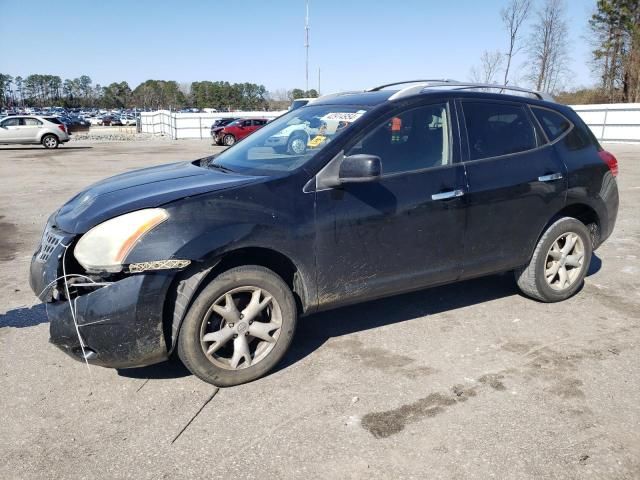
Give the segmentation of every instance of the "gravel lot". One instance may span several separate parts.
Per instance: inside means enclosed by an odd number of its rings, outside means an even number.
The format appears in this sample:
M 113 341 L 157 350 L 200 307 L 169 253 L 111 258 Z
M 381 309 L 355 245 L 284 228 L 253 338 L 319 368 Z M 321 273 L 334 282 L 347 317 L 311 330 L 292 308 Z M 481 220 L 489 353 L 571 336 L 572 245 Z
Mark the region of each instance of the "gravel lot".
M 133 142 L 74 141 L 54 152 L 37 147 L 0 147 L 0 467 L 0 478 L 361 478 L 573 478 L 640 479 L 640 145 L 607 145 L 620 161 L 621 208 L 615 233 L 596 253 L 584 290 L 568 301 L 551 305 L 537 303 L 519 295 L 511 275 L 501 275 L 447 286 L 316 315 L 302 320 L 292 350 L 276 372 L 251 384 L 218 391 L 190 375 L 176 362 L 135 370 L 89 369 L 49 345 L 47 317 L 27 285 L 28 265 L 48 214 L 82 187 L 101 178 L 138 167 L 183 159 L 195 159 L 217 149 L 207 141 L 154 140 Z

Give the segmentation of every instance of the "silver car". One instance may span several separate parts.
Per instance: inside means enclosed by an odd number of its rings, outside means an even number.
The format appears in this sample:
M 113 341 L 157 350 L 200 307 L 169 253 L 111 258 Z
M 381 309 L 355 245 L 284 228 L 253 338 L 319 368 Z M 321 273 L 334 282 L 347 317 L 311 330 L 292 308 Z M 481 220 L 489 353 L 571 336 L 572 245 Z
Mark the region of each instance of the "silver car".
M 45 117 L 29 115 L 27 116 L 12 116 L 0 119 L 0 144 L 40 144 L 49 149 L 58 147 L 60 143 L 68 142 L 70 139 L 66 126 L 58 119 L 54 117 Z

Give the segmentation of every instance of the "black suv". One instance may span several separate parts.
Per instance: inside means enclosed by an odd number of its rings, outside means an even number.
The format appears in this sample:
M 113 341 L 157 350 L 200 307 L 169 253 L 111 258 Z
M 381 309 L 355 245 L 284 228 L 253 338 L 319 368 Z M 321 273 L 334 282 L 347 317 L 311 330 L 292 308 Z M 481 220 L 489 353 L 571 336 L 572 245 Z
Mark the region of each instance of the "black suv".
M 175 349 L 188 369 L 205 381 L 224 387 L 253 380 L 270 371 L 284 355 L 293 337 L 298 317 L 322 310 L 498 272 L 511 271 L 524 294 L 543 302 L 562 301 L 580 289 L 594 250 L 613 232 L 618 207 L 617 160 L 601 148 L 590 130 L 571 108 L 546 100 L 543 95 L 511 87 L 489 94 L 494 87 L 432 80 L 390 90 L 391 84 L 364 92 L 330 95 L 282 116 L 217 156 L 125 173 L 100 182 L 79 193 L 50 217 L 31 265 L 31 287 L 47 305 L 52 342 L 77 359 L 117 368 L 142 366 L 165 360 Z M 295 149 L 275 150 L 281 142 L 297 144 Z

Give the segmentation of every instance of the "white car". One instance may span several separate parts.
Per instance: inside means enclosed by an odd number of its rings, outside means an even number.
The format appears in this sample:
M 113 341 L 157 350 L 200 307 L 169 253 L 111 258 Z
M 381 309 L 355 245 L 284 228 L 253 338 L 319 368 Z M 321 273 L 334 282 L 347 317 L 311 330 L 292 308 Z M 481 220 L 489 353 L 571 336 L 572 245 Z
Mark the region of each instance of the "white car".
M 122 116 L 120 119 L 123 125 L 126 126 L 135 126 L 137 122 L 136 118 L 132 116 Z
M 60 143 L 68 142 L 70 138 L 65 125 L 58 119 L 54 117 L 30 116 L 20 116 L 12 116 L 0 119 L 0 144 L 41 144 L 48 149 L 57 148 Z

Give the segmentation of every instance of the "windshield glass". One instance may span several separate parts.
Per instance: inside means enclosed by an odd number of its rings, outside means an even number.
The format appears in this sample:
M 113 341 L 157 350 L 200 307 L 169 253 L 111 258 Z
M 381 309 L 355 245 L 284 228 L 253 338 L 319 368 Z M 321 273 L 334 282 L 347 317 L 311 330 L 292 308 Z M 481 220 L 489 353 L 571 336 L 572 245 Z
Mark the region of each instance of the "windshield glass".
M 236 145 L 220 154 L 210 163 L 210 167 L 221 167 L 232 171 L 254 175 L 266 175 L 291 171 L 301 166 L 360 118 L 366 112 L 366 108 L 358 106 L 334 105 L 319 105 L 300 108 L 280 117 L 250 135 Z

